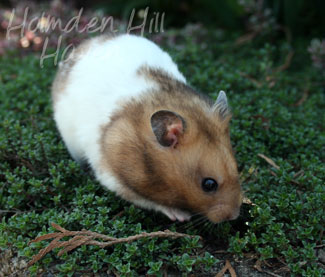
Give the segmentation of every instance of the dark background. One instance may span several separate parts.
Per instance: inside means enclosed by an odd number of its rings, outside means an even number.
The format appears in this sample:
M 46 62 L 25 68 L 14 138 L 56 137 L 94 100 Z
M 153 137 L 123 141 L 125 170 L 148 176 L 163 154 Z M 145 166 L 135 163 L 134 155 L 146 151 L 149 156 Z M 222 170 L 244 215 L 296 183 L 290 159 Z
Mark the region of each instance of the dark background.
M 83 7 L 86 8 L 100 9 L 106 14 L 112 15 L 122 19 L 128 19 L 133 8 L 140 9 L 149 6 L 151 11 L 165 12 L 166 16 L 165 21 L 166 27 L 181 27 L 188 23 L 200 22 L 209 27 L 214 27 L 223 28 L 231 30 L 246 30 L 249 16 L 252 15 L 252 11 L 248 11 L 245 7 L 255 5 L 262 5 L 262 12 L 269 9 L 277 24 L 288 27 L 294 36 L 303 36 L 312 37 L 319 36 L 324 37 L 325 31 L 325 1 L 321 0 L 266 0 L 262 1 L 258 0 L 194 0 L 184 1 L 162 0 L 133 0 L 129 1 L 113 0 L 108 0 L 104 1 L 98 0 L 92 1 L 79 0 L 67 1 L 77 8 Z M 20 1 L 0 1 L 1 7 L 9 7 Z M 47 1 L 37 1 L 35 2 L 42 3 Z

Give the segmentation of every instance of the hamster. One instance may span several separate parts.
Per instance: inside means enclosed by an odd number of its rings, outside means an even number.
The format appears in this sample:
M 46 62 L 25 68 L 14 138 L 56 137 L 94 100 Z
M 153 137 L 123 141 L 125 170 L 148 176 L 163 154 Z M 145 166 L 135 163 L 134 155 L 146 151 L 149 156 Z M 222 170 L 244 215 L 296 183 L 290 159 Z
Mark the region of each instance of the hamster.
M 235 219 L 239 214 L 242 198 L 237 167 L 230 142 L 229 129 L 230 113 L 225 92 L 221 91 L 215 103 L 208 97 L 197 92 L 187 84 L 186 80 L 168 54 L 147 38 L 126 34 L 117 36 L 101 36 L 87 40 L 80 45 L 66 61 L 61 63 L 52 87 L 52 97 L 54 116 L 58 129 L 73 159 L 81 163 L 89 163 L 98 181 L 109 190 L 140 207 L 161 212 L 171 219 L 180 221 L 189 220 L 192 214 L 201 214 L 214 223 Z

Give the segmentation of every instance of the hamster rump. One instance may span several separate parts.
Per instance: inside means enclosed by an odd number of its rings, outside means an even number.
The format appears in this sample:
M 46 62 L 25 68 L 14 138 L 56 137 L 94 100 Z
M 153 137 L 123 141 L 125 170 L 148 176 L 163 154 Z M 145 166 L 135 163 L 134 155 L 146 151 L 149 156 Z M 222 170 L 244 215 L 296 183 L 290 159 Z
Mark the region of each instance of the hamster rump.
M 111 39 L 93 39 L 87 43 L 87 50 L 80 51 L 62 79 L 59 71 L 52 90 L 55 120 L 62 137 L 74 159 L 88 161 L 100 183 L 123 198 L 141 207 L 162 212 L 171 219 L 183 221 L 189 219 L 192 214 L 202 214 L 214 223 L 234 219 L 238 216 L 241 203 L 241 189 L 239 184 L 237 167 L 230 142 L 229 131 L 230 114 L 225 93 L 221 91 L 215 104 L 207 97 L 198 93 L 186 84 L 186 80 L 168 54 L 146 39 L 130 35 L 122 35 Z

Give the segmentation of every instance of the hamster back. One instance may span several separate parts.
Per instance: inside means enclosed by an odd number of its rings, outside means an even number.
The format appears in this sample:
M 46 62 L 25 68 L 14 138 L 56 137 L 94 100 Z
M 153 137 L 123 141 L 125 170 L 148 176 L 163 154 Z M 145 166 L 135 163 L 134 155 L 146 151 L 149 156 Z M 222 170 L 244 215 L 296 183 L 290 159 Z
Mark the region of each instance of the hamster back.
M 114 38 L 100 37 L 84 42 L 75 52 L 73 57 L 62 65 L 53 84 L 52 93 L 55 121 L 63 139 L 72 157 L 78 161 L 89 163 L 100 183 L 123 198 L 145 208 L 163 212 L 171 219 L 183 221 L 190 218 L 191 214 L 201 213 L 215 223 L 238 217 L 241 200 L 241 192 L 236 163 L 230 143 L 229 130 L 230 115 L 225 93 L 221 91 L 215 104 L 207 97 L 198 93 L 186 84 L 186 80 L 168 54 L 147 39 L 130 35 L 122 35 Z

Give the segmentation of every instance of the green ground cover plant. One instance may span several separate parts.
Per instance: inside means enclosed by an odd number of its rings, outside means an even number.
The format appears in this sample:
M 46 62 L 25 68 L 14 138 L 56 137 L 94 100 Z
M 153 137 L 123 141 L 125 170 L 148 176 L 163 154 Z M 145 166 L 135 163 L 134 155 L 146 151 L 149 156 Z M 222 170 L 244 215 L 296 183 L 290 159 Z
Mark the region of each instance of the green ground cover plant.
M 284 269 L 279 275 L 320 276 L 325 274 L 324 265 L 319 261 L 318 252 L 324 243 L 325 201 L 325 95 L 323 75 L 312 65 L 307 49 L 310 40 L 299 40 L 290 46 L 287 41 L 258 39 L 239 46 L 234 43 L 240 34 L 222 32 L 217 30 L 206 33 L 208 38 L 198 43 L 191 38 L 182 36 L 172 45 L 165 45 L 193 87 L 215 98 L 219 89 L 227 92 L 233 115 L 231 126 L 231 136 L 241 176 L 243 190 L 252 203 L 243 205 L 240 217 L 235 221 L 213 225 L 196 217 L 189 223 L 172 223 L 162 215 L 142 210 L 122 200 L 100 186 L 95 180 L 91 172 L 83 169 L 71 159 L 55 127 L 50 100 L 50 86 L 56 70 L 52 60 L 47 60 L 43 69 L 39 65 L 39 58 L 33 54 L 22 58 L 16 51 L 0 57 L 0 244 L 2 251 L 11 249 L 28 262 L 40 249 L 48 245 L 47 241 L 28 244 L 34 237 L 56 231 L 49 223 L 54 222 L 69 230 L 85 229 L 115 237 L 124 237 L 146 232 L 153 232 L 167 229 L 197 236 L 193 238 L 170 239 L 166 238 L 146 238 L 129 243 L 102 249 L 97 246 L 82 246 L 57 259 L 57 248 L 27 270 L 34 276 L 43 269 L 61 276 L 73 276 L 77 273 L 106 273 L 133 276 L 148 274 L 160 276 L 166 271 L 185 275 L 191 272 L 208 276 L 216 274 L 224 262 L 217 253 L 220 248 L 243 259 L 249 255 L 262 264 Z M 285 65 L 285 60 L 294 49 L 294 57 Z

